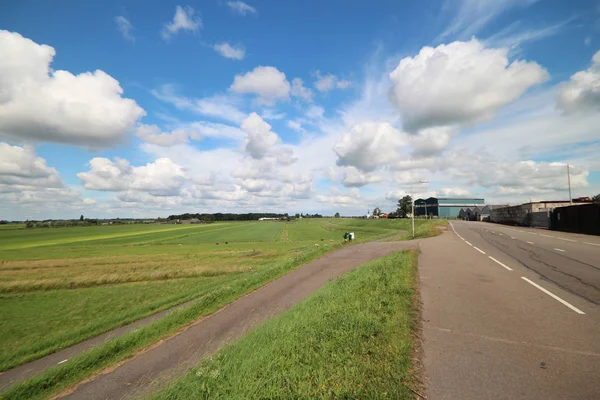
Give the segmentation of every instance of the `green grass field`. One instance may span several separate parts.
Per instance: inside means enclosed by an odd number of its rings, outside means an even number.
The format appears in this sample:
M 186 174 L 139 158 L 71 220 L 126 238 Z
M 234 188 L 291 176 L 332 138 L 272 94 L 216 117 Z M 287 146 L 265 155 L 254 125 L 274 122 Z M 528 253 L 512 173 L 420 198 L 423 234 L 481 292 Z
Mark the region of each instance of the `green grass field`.
M 373 261 L 330 283 L 288 312 L 269 321 L 238 341 L 226 347 L 154 396 L 155 399 L 251 399 L 259 398 L 328 399 L 411 399 L 415 396 L 408 387 L 419 387 L 413 372 L 411 359 L 413 352 L 411 336 L 417 323 L 415 302 L 416 256 L 415 252 L 405 251 Z
M 0 328 L 0 369 L 5 370 L 189 300 L 195 299 L 194 303 L 155 322 L 149 326 L 108 343 L 24 383 L 7 394 L 8 398 L 43 397 L 104 367 L 125 358 L 198 318 L 215 311 L 227 303 L 302 264 L 343 245 L 342 236 L 345 231 L 354 231 L 358 242 L 391 237 L 411 226 L 408 220 L 306 219 L 293 222 L 231 222 L 206 225 L 139 225 L 33 229 L 0 229 Z M 417 221 L 417 232 L 426 237 L 434 232 L 431 227 L 443 221 Z

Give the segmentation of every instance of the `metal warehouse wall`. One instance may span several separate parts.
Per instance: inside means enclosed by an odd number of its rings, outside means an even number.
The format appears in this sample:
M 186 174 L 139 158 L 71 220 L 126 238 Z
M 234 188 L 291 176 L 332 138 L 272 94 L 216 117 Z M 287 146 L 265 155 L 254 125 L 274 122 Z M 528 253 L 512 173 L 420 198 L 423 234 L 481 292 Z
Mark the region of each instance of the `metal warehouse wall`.
M 442 218 L 457 218 L 460 211 L 461 211 L 462 207 L 458 206 L 444 206 L 440 204 L 439 209 L 439 217 Z

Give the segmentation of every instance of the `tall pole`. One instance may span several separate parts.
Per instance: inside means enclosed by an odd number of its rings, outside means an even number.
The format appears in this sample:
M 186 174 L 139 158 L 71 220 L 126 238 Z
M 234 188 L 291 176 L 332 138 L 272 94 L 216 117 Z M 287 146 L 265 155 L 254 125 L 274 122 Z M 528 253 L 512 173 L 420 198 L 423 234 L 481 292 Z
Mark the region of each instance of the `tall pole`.
M 415 223 L 414 219 L 415 215 L 415 207 L 414 196 L 415 195 L 411 194 L 412 212 L 412 232 L 413 240 L 415 237 Z
M 570 179 L 570 166 L 571 165 L 567 164 L 568 183 L 569 192 L 569 196 L 570 204 L 572 204 L 571 184 Z

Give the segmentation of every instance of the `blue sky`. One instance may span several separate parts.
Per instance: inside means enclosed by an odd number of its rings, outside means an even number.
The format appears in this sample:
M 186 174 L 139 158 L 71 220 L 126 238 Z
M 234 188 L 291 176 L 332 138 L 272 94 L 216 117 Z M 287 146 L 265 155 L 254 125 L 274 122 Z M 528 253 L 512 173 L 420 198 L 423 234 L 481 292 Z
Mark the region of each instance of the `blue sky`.
M 96 216 L 155 216 L 192 211 L 270 211 L 356 214 L 377 206 L 391 211 L 398 197 L 411 190 L 418 196 L 483 196 L 491 203 L 565 198 L 567 162 L 573 165 L 573 186 L 576 196 L 600 193 L 600 135 L 593 128 L 600 125 L 600 54 L 600 1 L 571 2 L 544 0 L 449 0 L 421 2 L 376 1 L 334 1 L 224 1 L 180 2 L 105 1 L 100 3 L 73 1 L 46 2 L 4 1 L 0 15 L 0 89 L 0 155 L 0 219 L 71 217 L 80 213 Z M 410 187 L 417 180 L 429 180 L 428 184 Z

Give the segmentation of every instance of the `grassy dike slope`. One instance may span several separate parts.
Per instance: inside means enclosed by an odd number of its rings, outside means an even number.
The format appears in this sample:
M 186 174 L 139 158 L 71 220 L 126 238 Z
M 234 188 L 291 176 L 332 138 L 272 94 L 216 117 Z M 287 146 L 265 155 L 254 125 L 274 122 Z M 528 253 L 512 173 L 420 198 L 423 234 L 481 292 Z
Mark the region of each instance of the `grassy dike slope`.
M 269 321 L 236 342 L 228 346 L 155 395 L 153 399 L 176 399 L 321 398 L 402 399 L 415 398 L 408 386 L 416 385 L 412 365 L 413 344 L 411 333 L 417 326 L 416 298 L 416 252 L 404 251 L 370 262 L 330 283 L 284 314 Z

